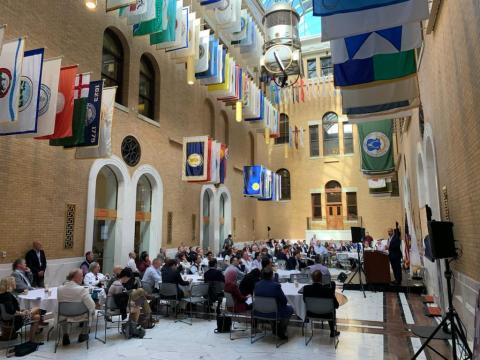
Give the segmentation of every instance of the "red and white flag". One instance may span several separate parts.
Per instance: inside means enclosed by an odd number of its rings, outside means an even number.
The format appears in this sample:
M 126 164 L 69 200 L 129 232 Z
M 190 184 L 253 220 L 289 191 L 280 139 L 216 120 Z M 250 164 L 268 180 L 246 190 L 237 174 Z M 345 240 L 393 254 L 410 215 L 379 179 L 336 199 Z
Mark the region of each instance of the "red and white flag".
M 89 72 L 87 73 L 83 73 L 76 75 L 75 82 L 74 100 L 75 99 L 84 98 L 88 98 L 89 93 L 90 81 L 90 74 Z

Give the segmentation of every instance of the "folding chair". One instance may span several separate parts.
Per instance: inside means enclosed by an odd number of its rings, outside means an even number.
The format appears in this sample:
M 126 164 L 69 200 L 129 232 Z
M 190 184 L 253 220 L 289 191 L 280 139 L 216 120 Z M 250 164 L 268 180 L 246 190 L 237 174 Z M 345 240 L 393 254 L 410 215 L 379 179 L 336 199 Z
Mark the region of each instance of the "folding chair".
M 175 317 L 177 316 L 177 306 L 179 302 L 178 298 L 178 294 L 177 285 L 172 283 L 160 283 L 159 286 L 159 302 L 161 301 L 165 301 L 166 303 L 167 308 L 167 312 L 166 316 L 169 316 L 169 308 L 173 302 L 173 304 Z
M 328 298 L 323 298 L 307 297 L 304 299 L 306 307 L 306 315 L 304 321 L 302 325 L 302 332 L 305 337 L 305 345 L 307 346 L 313 337 L 314 329 L 314 320 L 319 320 L 334 321 L 334 332 L 335 330 L 334 345 L 336 350 L 339 341 L 337 335 L 336 310 L 334 304 L 334 299 Z M 306 335 L 305 326 L 307 319 L 311 325 L 311 336 L 307 339 Z M 322 324 L 323 327 L 323 321 Z
M 250 317 L 250 315 L 249 311 L 243 312 L 235 312 L 234 309 L 234 305 L 235 305 L 233 297 L 230 293 L 224 291 L 226 302 L 224 313 L 224 317 L 228 316 L 232 318 L 232 325 L 230 328 L 230 340 L 235 340 L 232 336 L 233 333 L 234 323 L 235 320 L 240 323 L 242 318 L 245 319 L 245 329 L 235 330 L 236 331 L 247 331 L 248 329 L 248 321 Z M 233 310 L 228 310 L 229 308 Z
M 54 353 L 56 353 L 57 349 L 61 336 L 63 332 L 63 325 L 70 325 L 74 323 L 86 323 L 84 326 L 89 326 L 90 314 L 89 310 L 84 303 L 80 302 L 58 302 L 57 323 L 57 336 Z M 75 318 L 82 316 L 80 315 L 87 315 L 87 320 L 83 319 L 79 320 Z M 87 338 L 86 344 L 88 350 L 89 346 L 89 341 Z M 60 317 L 64 317 L 66 318 L 60 321 Z
M 217 308 L 216 310 L 218 315 L 220 312 L 220 308 L 222 304 L 224 295 L 224 289 L 225 283 L 221 281 L 210 281 L 212 282 L 208 282 L 209 286 L 209 292 L 210 304 L 212 307 L 216 301 L 217 303 Z
M 6 357 L 10 357 L 14 355 L 9 352 L 11 343 L 17 339 L 11 339 L 15 333 L 20 334 L 20 343 L 23 343 L 24 336 L 23 329 L 25 332 L 25 339 L 26 337 L 26 327 L 34 322 L 29 321 L 23 323 L 21 327 L 16 332 L 14 324 L 15 315 L 8 314 L 5 309 L 4 304 L 0 304 L 0 324 L 2 329 L 2 336 L 3 334 L 3 330 L 9 329 L 8 339 L 7 342 L 6 353 Z
M 292 282 L 292 283 L 296 281 L 301 284 L 307 284 L 311 283 L 311 279 L 308 273 L 299 273 L 297 274 L 290 274 L 290 282 Z
M 192 325 L 193 323 L 193 307 L 197 305 L 201 304 L 205 306 L 206 303 L 209 308 L 210 301 L 209 300 L 209 283 L 200 283 L 196 284 L 193 284 L 191 289 L 190 296 L 181 300 L 190 305 L 190 313 L 189 311 L 190 317 L 189 316 L 190 322 L 185 321 L 185 319 L 181 319 L 177 320 L 187 324 Z M 209 320 L 210 322 L 210 317 Z
M 278 342 L 279 337 L 278 336 L 278 308 L 277 303 L 275 298 L 265 297 L 258 297 L 254 297 L 252 309 L 251 314 L 251 342 L 252 344 L 257 341 L 263 339 L 266 335 L 266 330 L 265 326 L 263 336 L 256 338 L 256 327 L 254 323 L 255 319 L 262 321 L 274 321 L 274 326 L 273 324 L 272 330 L 273 332 L 273 327 L 275 328 L 274 332 L 276 339 L 276 348 L 277 348 L 288 341 Z M 268 315 L 275 315 L 273 317 Z
M 108 322 L 117 323 L 117 331 L 121 334 L 121 330 L 120 325 L 124 322 L 121 318 L 121 314 L 120 310 L 116 305 L 113 296 L 108 296 L 104 305 L 103 309 L 97 311 L 96 318 L 95 335 L 95 339 L 99 340 L 105 344 L 106 342 L 107 329 L 115 328 L 113 327 L 108 327 Z M 104 321 L 104 339 L 97 337 L 98 329 L 99 318 L 103 317 Z M 118 317 L 116 321 L 114 321 L 114 317 Z

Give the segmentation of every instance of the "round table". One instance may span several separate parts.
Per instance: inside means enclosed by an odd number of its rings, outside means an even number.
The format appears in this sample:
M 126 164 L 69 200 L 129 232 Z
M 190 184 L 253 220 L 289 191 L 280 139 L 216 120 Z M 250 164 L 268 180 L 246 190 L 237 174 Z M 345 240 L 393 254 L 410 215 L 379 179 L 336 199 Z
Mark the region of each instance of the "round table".
M 293 274 L 297 274 L 301 273 L 300 271 L 296 270 L 288 270 L 278 269 L 276 272 L 278 275 L 280 279 L 290 279 L 290 275 Z
M 31 309 L 37 307 L 48 312 L 56 313 L 57 305 L 57 288 L 50 288 L 50 295 L 45 293 L 45 289 L 41 288 L 42 289 L 29 290 L 27 294 L 23 293 L 18 295 L 19 303 L 21 309 Z

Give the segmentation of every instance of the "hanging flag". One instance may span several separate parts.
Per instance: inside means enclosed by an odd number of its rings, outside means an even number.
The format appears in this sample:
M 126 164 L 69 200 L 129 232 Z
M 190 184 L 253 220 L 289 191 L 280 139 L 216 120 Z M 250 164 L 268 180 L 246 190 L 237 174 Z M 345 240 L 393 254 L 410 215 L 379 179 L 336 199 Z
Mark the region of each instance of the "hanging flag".
M 347 86 L 371 83 L 377 81 L 398 79 L 416 73 L 415 50 L 409 50 L 409 51 L 392 54 L 380 54 L 369 58 L 357 60 L 350 60 L 344 63 L 334 65 L 334 86 Z
M 146 22 L 154 19 L 156 14 L 155 0 L 137 0 L 136 4 L 132 5 L 129 7 L 124 8 L 126 13 L 127 21 L 127 25 L 132 25 L 143 22 Z
M 53 134 L 55 127 L 56 108 L 60 74 L 61 62 L 62 58 L 56 58 L 43 61 L 42 78 L 39 99 L 37 129 L 35 133 L 24 135 L 18 135 L 24 137 L 38 136 L 39 137 Z
M 156 44 L 156 49 L 163 49 L 166 47 L 175 45 L 177 29 L 183 34 L 185 31 L 188 35 L 188 31 L 186 31 L 186 27 L 188 23 L 186 24 L 177 20 L 177 13 L 179 13 L 184 17 L 184 13 L 180 8 L 180 12 L 177 12 L 179 8 L 183 7 L 183 2 L 181 1 L 176 2 L 175 0 L 164 0 L 168 1 L 166 10 L 168 15 L 167 25 L 166 29 L 159 32 L 153 33 L 150 34 L 150 45 Z
M 195 137 L 184 137 L 183 141 L 182 180 L 185 181 L 208 181 L 209 177 L 209 169 L 210 165 L 209 158 L 209 140 L 208 136 L 199 136 Z M 211 150 L 211 142 L 210 144 L 210 152 Z
M 50 146 L 54 146 L 75 147 L 76 145 L 84 142 L 85 126 L 86 113 L 87 105 L 87 98 L 83 98 L 74 99 L 74 107 L 72 123 L 72 136 L 56 139 L 51 139 L 49 143 Z
M 345 13 L 356 12 L 390 5 L 394 4 L 403 3 L 409 0 L 357 0 L 353 1 L 349 0 L 313 0 L 313 11 L 315 16 L 328 16 Z
M 2 47 L 3 42 L 6 26 L 7 25 L 0 25 L 0 50 Z M 1 49 L 0 52 L 1 54 Z
M 200 37 L 198 47 L 199 58 L 196 64 L 195 69 L 195 73 L 200 73 L 204 72 L 208 70 L 210 55 L 209 51 L 210 45 L 209 47 L 210 29 L 200 31 Z
M 0 54 L 0 122 L 7 122 L 16 121 L 18 116 L 18 110 L 20 91 L 20 80 L 22 64 L 24 53 L 24 38 L 20 38 L 15 40 L 3 43 Z
M 294 131 L 294 138 L 295 148 L 298 149 L 299 147 L 299 131 L 300 131 L 296 125 L 295 124 Z
M 100 131 L 98 145 L 86 147 L 76 147 L 75 159 L 100 158 L 104 158 L 111 157 L 112 153 L 112 126 L 116 91 L 117 87 L 113 87 L 103 88 L 101 102 Z
M 395 81 L 388 81 L 370 86 L 361 85 L 357 86 L 345 87 L 341 89 L 342 101 L 343 109 L 346 109 L 360 107 L 367 107 L 406 101 L 407 100 L 413 99 L 419 96 L 418 89 L 417 78 L 415 74 Z M 347 114 L 349 112 L 343 112 Z
M 38 121 L 38 110 L 42 73 L 44 49 L 44 48 L 27 51 L 24 54 L 20 82 L 20 93 L 18 105 L 18 116 L 16 121 L 12 122 L 0 122 L 0 135 L 7 135 L 20 134 L 35 133 Z
M 221 144 L 220 157 L 220 177 L 219 182 L 224 185 L 227 174 L 227 166 L 228 152 L 228 148 L 226 144 Z
M 106 0 L 106 10 L 107 12 L 112 11 L 135 4 L 136 2 L 136 0 Z
M 98 145 L 99 137 L 100 121 L 102 98 L 102 93 L 104 82 L 103 80 L 99 80 L 90 82 L 89 96 L 87 101 L 85 121 L 83 140 L 75 144 L 75 146 L 94 146 Z
M 163 3 L 164 1 L 175 2 L 175 0 L 155 0 L 155 16 L 153 19 L 143 22 L 138 23 L 133 25 L 133 36 L 142 36 L 159 32 L 163 31 L 162 24 L 162 15 Z
M 370 178 L 372 179 L 368 179 L 368 183 L 369 189 L 380 189 L 385 188 L 387 187 L 386 180 L 385 178 Z
M 340 39 L 332 40 L 331 43 L 332 64 L 340 64 L 352 60 L 357 60 L 369 58 L 375 55 L 384 54 L 392 54 L 415 49 L 421 47 L 422 41 L 421 24 L 417 22 L 413 22 L 404 25 L 362 34 Z
M 244 189 L 243 194 L 246 196 L 257 197 L 261 197 L 263 188 L 262 180 L 263 168 L 261 165 L 253 165 L 251 166 L 244 166 L 243 170 L 244 184 Z
M 84 98 L 88 98 L 90 86 L 90 73 L 81 73 L 76 76 L 75 80 L 74 95 L 74 99 Z
M 74 65 L 61 68 L 57 100 L 56 109 L 55 129 L 53 134 L 47 136 L 36 138 L 39 139 L 55 139 L 72 136 L 72 123 L 74 99 L 74 91 L 76 74 L 78 65 Z
M 390 107 L 390 110 L 381 111 L 373 112 L 368 112 L 369 108 L 370 107 L 362 108 L 347 109 L 349 112 L 359 112 L 356 115 L 348 114 L 348 121 L 351 123 L 360 123 L 368 121 L 376 121 L 381 120 L 387 118 L 399 118 L 413 116 L 413 109 L 420 107 L 420 99 L 418 98 L 417 98 L 403 102 L 383 105 L 386 107 Z M 377 110 L 381 108 L 380 106 L 377 106 Z M 345 114 L 347 113 L 343 111 Z
M 390 4 L 383 3 L 383 6 L 361 9 L 356 8 L 359 2 L 355 1 L 349 1 L 348 3 L 351 8 L 349 11 L 337 13 L 321 17 L 322 41 L 327 41 L 351 36 L 389 28 L 415 22 L 419 22 L 428 18 L 429 13 L 427 0 L 408 0 Z M 320 5 L 326 1 L 322 0 L 315 0 L 313 3 L 313 12 L 314 16 L 320 16 Z
M 364 173 L 387 173 L 395 170 L 394 161 L 393 162 L 392 135 L 393 131 L 392 120 L 383 120 L 379 121 L 362 123 L 357 125 L 359 134 L 360 143 L 362 154 L 362 164 L 361 168 Z

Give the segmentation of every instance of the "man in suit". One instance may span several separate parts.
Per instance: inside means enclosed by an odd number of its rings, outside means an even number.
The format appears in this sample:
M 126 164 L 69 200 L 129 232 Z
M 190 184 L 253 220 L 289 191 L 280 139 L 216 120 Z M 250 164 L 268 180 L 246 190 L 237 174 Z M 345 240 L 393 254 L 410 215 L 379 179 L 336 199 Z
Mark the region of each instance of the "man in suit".
M 254 293 L 255 297 L 262 297 L 275 298 L 277 305 L 278 315 L 277 336 L 283 340 L 288 340 L 287 331 L 289 320 L 293 313 L 293 309 L 288 303 L 287 299 L 279 283 L 273 281 L 273 272 L 272 268 L 267 266 L 262 270 L 261 279 L 255 286 Z M 275 313 L 257 313 L 257 314 L 267 318 L 275 318 Z M 275 329 L 274 325 L 271 329 Z
M 77 320 L 86 320 L 84 321 L 81 333 L 78 338 L 78 342 L 82 342 L 87 340 L 89 336 L 90 322 L 95 312 L 95 304 L 90 295 L 88 288 L 82 287 L 83 277 L 83 271 L 79 268 L 71 270 L 67 276 L 67 280 L 64 285 L 57 288 L 57 296 L 58 302 L 83 303 L 88 310 L 90 314 L 81 315 Z M 65 326 L 63 329 L 63 345 L 70 345 L 70 340 L 68 332 L 69 327 Z
M 12 265 L 12 269 L 13 271 L 11 275 L 15 278 L 16 287 L 15 291 L 18 293 L 22 293 L 26 290 L 31 290 L 35 288 L 32 285 L 33 279 L 33 275 L 29 268 L 28 268 L 24 259 L 16 259 Z
M 191 283 L 191 279 L 188 281 L 183 280 L 181 275 L 177 268 L 177 262 L 173 259 L 169 259 L 162 268 L 161 273 L 162 279 L 162 283 L 169 283 L 176 284 L 177 288 L 177 298 L 180 299 L 184 297 L 184 293 L 180 286 L 186 286 Z
M 43 247 L 41 243 L 34 240 L 32 249 L 26 253 L 25 259 L 28 267 L 31 271 L 33 275 L 33 286 L 40 287 L 44 287 L 44 283 L 45 273 L 47 266 L 47 262 Z
M 389 237 L 388 242 L 388 250 L 389 254 L 388 254 L 390 262 L 394 275 L 395 280 L 394 285 L 401 285 L 402 279 L 402 273 L 401 264 L 402 256 L 401 245 L 401 241 L 400 237 L 398 233 L 394 232 L 392 228 L 388 228 L 388 233 Z
M 335 308 L 336 309 L 340 306 L 335 296 L 335 282 L 331 281 L 328 285 L 322 285 L 323 281 L 323 276 L 321 270 L 315 270 L 311 276 L 313 284 L 304 286 L 303 291 L 303 299 L 308 298 L 320 298 L 333 299 Z M 329 320 L 330 333 L 330 337 L 334 337 L 339 335 L 340 333 L 335 330 L 334 321 Z M 326 317 L 333 317 L 333 314 L 320 314 Z M 316 314 L 308 313 L 307 311 L 307 316 L 315 317 Z
M 301 259 L 301 252 L 298 248 L 294 253 L 294 257 L 289 257 L 287 260 L 286 265 L 286 269 L 289 270 L 300 270 L 306 267 L 307 266 L 305 262 Z
M 222 272 L 217 269 L 217 259 L 212 257 L 208 264 L 209 268 L 204 274 L 204 282 L 209 284 L 209 298 L 212 305 L 217 301 L 216 313 L 219 314 L 223 298 L 223 290 L 221 293 L 216 291 L 215 286 L 215 282 L 223 283 L 225 282 L 225 278 Z

